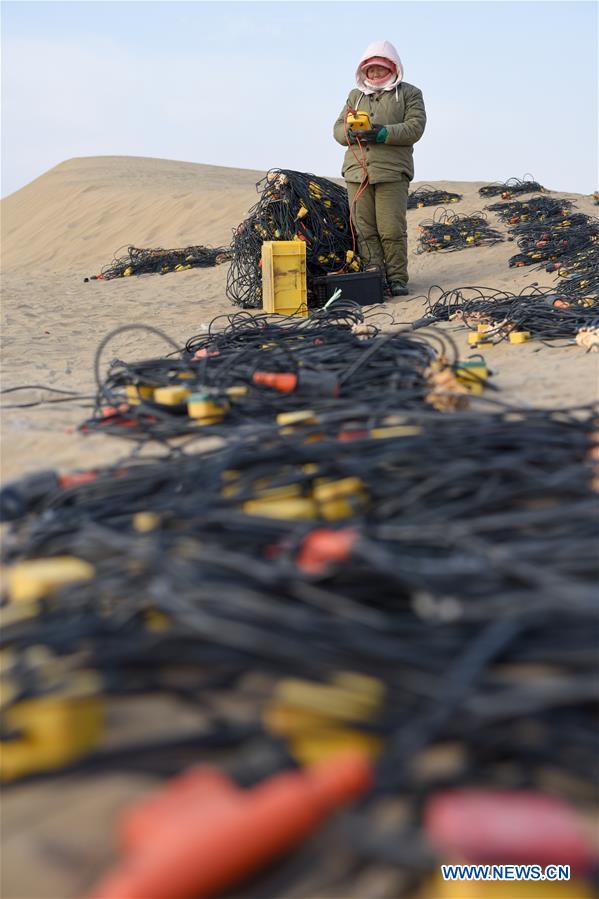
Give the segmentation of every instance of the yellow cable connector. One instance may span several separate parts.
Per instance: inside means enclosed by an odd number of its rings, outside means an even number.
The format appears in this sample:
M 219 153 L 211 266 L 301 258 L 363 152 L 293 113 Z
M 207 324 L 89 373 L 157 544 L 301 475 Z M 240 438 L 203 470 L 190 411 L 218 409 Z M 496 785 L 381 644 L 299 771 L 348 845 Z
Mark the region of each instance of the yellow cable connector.
M 87 562 L 72 556 L 65 555 L 50 558 L 36 559 L 17 563 L 8 569 L 7 574 L 8 597 L 13 602 L 34 602 L 52 593 L 59 588 L 71 584 L 90 580 L 94 577 L 95 571 L 94 567 Z
M 155 388 L 145 385 L 131 384 L 126 386 L 126 394 L 128 402 L 132 405 L 138 404 L 143 400 L 152 400 Z
M 217 423 L 222 420 L 230 407 L 227 401 L 218 400 L 207 395 L 198 393 L 188 396 L 187 405 L 187 409 L 189 417 L 194 419 L 199 425 L 209 425 Z
M 229 398 L 233 400 L 240 399 L 248 394 L 249 387 L 243 385 L 234 385 L 226 389 L 226 393 Z
M 285 679 L 278 684 L 272 702 L 264 712 L 263 719 L 266 729 L 288 741 L 291 754 L 302 764 L 310 764 L 341 750 L 353 748 L 375 757 L 382 751 L 382 740 L 375 735 L 360 731 L 355 725 L 362 722 L 368 723 L 376 719 L 384 699 L 385 686 L 378 679 L 351 672 L 338 672 L 329 683 L 322 684 L 298 679 Z
M 221 491 L 221 495 L 225 497 L 230 497 L 236 495 L 239 491 L 239 486 L 237 482 L 240 476 L 240 470 L 224 470 L 221 475 L 221 481 L 224 482 Z
M 257 499 L 246 501 L 243 505 L 243 510 L 247 515 L 286 520 L 311 520 L 317 518 L 318 508 L 314 500 L 308 497 L 293 498 Z
M 312 734 L 301 734 L 291 739 L 290 744 L 291 755 L 302 765 L 310 765 L 330 756 L 345 750 L 354 750 L 376 758 L 381 754 L 383 746 L 381 739 L 375 735 L 348 728 L 324 727 Z
M 154 393 L 154 402 L 163 405 L 178 405 L 184 403 L 190 395 L 190 390 L 182 386 L 168 386 L 170 387 L 157 388 Z
M 349 477 L 337 481 L 321 480 L 316 483 L 314 489 L 314 498 L 318 504 L 321 515 L 327 520 L 334 520 L 352 516 L 356 510 L 356 506 L 360 508 L 364 506 L 367 496 L 365 492 L 363 483 L 359 478 Z
M 489 376 L 489 372 L 486 364 L 482 357 L 477 360 L 462 361 L 457 363 L 456 368 L 456 376 L 461 383 L 473 394 L 481 394 L 484 389 L 485 383 Z
M 528 341 L 532 339 L 531 333 L 527 331 L 513 331 L 509 333 L 509 342 L 513 344 L 521 344 Z
M 312 410 L 298 410 L 298 411 L 282 413 L 277 414 L 276 419 L 282 434 L 293 434 L 298 430 L 298 426 L 312 425 L 317 423 L 317 418 Z
M 142 511 L 134 514 L 132 522 L 135 530 L 140 533 L 146 533 L 155 530 L 160 524 L 161 519 L 157 513 L 150 511 Z
M 10 781 L 26 775 L 60 768 L 77 760 L 97 743 L 102 734 L 104 718 L 104 704 L 100 697 L 45 696 L 20 702 L 5 711 L 4 718 L 7 729 L 21 733 L 17 738 L 0 742 L 0 776 L 3 781 Z
M 269 487 L 265 488 L 261 487 L 257 490 L 256 498 L 260 500 L 268 500 L 266 501 L 285 499 L 292 499 L 298 497 L 302 497 L 302 489 L 300 484 L 296 483 L 292 483 L 276 487 Z
M 171 622 L 168 616 L 162 612 L 154 609 L 149 609 L 144 614 L 144 620 L 148 631 L 159 633 L 165 632 L 171 628 Z
M 403 425 L 393 426 L 373 428 L 370 432 L 370 437 L 377 439 L 384 439 L 400 437 L 415 436 L 422 432 L 422 428 L 419 426 Z
M 282 680 L 277 686 L 276 697 L 282 704 L 311 712 L 317 712 L 339 720 L 357 720 L 364 721 L 371 720 L 380 704 L 384 689 L 382 683 L 374 678 L 353 674 L 354 680 L 345 680 L 343 675 L 334 677 L 329 685 L 292 678 Z

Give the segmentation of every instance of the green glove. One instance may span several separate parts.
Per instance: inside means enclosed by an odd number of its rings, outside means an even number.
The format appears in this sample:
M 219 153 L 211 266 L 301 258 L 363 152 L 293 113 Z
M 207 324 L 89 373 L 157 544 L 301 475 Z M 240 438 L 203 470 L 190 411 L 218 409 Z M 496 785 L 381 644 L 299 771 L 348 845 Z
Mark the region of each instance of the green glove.
M 369 130 L 360 131 L 356 132 L 361 143 L 384 143 L 387 136 L 388 132 L 386 127 L 378 124 L 373 124 L 372 128 Z

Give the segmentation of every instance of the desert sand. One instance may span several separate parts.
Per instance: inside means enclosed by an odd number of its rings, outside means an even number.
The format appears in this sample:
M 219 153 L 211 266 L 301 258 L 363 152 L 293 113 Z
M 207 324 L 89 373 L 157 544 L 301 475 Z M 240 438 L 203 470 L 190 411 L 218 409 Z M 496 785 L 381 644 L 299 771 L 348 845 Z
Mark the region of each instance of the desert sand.
M 96 273 L 126 246 L 175 248 L 195 244 L 224 245 L 257 198 L 255 184 L 265 173 L 148 158 L 101 157 L 70 159 L 2 201 L 2 388 L 40 384 L 79 392 L 89 398 L 94 392 L 93 361 L 97 344 L 113 327 L 138 321 L 160 327 L 179 343 L 200 332 L 215 315 L 236 311 L 224 295 L 227 266 L 85 284 L 83 278 Z M 9 791 L 4 802 L 4 896 L 8 899 L 64 899 L 81 894 L 112 858 L 114 816 L 117 810 L 147 787 L 149 777 L 108 774 L 92 781 L 78 778 L 20 786 Z M 50 467 L 63 471 L 115 460 L 128 452 L 129 446 L 111 437 L 82 435 L 75 430 L 88 411 L 84 401 L 1 411 L 4 478 Z M 599 356 L 575 347 L 549 347 L 535 341 L 522 346 L 503 345 L 485 352 L 502 401 L 553 408 L 596 400 Z M 433 284 L 448 288 L 471 285 L 518 290 L 530 284 L 553 285 L 554 276 L 526 268 L 510 269 L 506 263 L 515 250 L 513 242 L 449 253 L 415 255 L 418 223 L 432 216 L 433 208 L 408 211 L 412 297 L 384 305 L 399 324 L 422 316 L 425 294 Z M 135 333 L 117 338 L 107 351 L 104 366 L 113 358 L 141 358 L 164 353 L 164 345 L 154 336 Z M 137 702 L 134 715 L 124 702 L 111 723 L 126 722 L 130 734 L 161 733 L 162 710 Z M 485 207 L 477 192 L 482 183 L 442 181 L 433 186 L 464 194 L 464 199 L 450 210 L 466 214 Z M 358 879 L 352 890 L 353 896 L 388 896 L 393 883 L 380 870 L 373 881 Z M 559 192 L 556 185 L 546 185 L 555 195 L 573 200 L 581 212 L 597 214 L 590 197 Z M 35 389 L 2 396 L 4 404 L 32 402 L 49 395 Z M 447 324 L 465 359 L 469 353 L 464 332 Z M 194 724 L 182 711 L 177 722 L 180 728 Z M 490 212 L 490 221 L 503 232 L 505 228 Z

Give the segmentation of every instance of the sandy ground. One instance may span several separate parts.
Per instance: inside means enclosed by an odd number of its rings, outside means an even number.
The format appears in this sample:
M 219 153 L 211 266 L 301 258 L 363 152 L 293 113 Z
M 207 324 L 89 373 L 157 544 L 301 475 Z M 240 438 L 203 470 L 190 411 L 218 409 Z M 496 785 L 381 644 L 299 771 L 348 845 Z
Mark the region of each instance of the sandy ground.
M 97 272 L 128 244 L 143 247 L 228 244 L 232 230 L 256 201 L 255 183 L 264 173 L 144 158 L 103 157 L 68 160 L 2 202 L 2 387 L 49 385 L 90 395 L 94 392 L 93 361 L 98 343 L 113 327 L 142 321 L 160 327 L 180 343 L 201 330 L 214 316 L 234 310 L 225 297 L 226 266 L 107 282 L 82 283 L 84 277 Z M 93 782 L 77 779 L 13 788 L 5 799 L 3 816 L 4 862 L 3 896 L 7 899 L 59 899 L 79 895 L 112 856 L 111 829 L 115 811 L 147 786 L 147 778 L 109 775 Z M 45 466 L 66 470 L 115 460 L 130 448 L 113 438 L 81 435 L 74 430 L 88 410 L 72 403 L 1 411 L 2 469 L 7 479 Z M 534 342 L 520 347 L 504 345 L 485 352 L 503 401 L 554 408 L 587 403 L 597 398 L 599 355 L 587 354 L 577 347 L 553 348 Z M 471 285 L 518 290 L 531 283 L 552 285 L 553 276 L 524 269 L 508 269 L 507 260 L 516 251 L 513 242 L 459 252 L 415 255 L 418 223 L 432 215 L 432 208 L 408 212 L 412 298 L 384 305 L 397 322 L 410 322 L 424 313 L 424 295 L 433 284 L 448 288 Z M 162 354 L 165 349 L 158 338 L 134 333 L 117 338 L 103 357 L 104 366 L 116 356 L 132 359 Z M 464 194 L 463 202 L 451 206 L 452 212 L 469 213 L 484 207 L 478 195 L 479 182 L 437 182 L 434 186 Z M 375 884 L 353 895 L 389 896 L 389 883 L 378 874 Z M 44 395 L 37 390 L 2 396 L 4 403 L 33 401 Z M 580 211 L 597 214 L 590 198 L 556 192 L 575 201 Z M 137 704 L 135 713 L 146 734 L 148 721 L 160 721 L 160 714 L 143 712 Z M 464 332 L 448 325 L 465 359 L 469 353 Z M 490 221 L 504 231 L 491 212 Z

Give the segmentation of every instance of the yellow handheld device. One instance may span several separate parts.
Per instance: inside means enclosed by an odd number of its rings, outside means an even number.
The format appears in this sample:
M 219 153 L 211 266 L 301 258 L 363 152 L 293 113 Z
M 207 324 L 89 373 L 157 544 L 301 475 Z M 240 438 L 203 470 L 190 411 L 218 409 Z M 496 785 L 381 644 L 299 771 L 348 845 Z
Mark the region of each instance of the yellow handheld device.
M 349 112 L 347 116 L 347 124 L 351 131 L 362 131 L 371 130 L 371 125 L 368 113 L 363 111 L 356 111 L 352 112 Z

